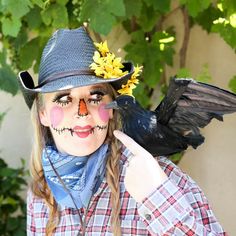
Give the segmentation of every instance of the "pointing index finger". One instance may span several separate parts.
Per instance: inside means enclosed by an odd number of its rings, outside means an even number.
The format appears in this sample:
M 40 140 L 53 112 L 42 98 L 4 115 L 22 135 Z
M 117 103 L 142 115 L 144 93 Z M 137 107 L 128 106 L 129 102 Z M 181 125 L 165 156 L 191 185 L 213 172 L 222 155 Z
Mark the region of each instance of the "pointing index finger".
M 146 152 L 147 154 L 147 151 L 137 143 L 130 137 L 124 133 L 118 130 L 114 130 L 113 133 L 117 139 L 123 143 L 131 152 L 134 155 L 141 155 L 139 154 Z

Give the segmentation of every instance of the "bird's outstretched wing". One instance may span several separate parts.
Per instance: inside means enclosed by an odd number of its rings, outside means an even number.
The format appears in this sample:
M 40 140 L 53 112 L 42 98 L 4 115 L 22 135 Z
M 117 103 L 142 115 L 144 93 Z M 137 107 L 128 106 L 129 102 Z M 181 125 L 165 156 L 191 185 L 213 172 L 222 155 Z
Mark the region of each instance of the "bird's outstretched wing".
M 203 128 L 214 118 L 223 121 L 222 115 L 232 113 L 236 111 L 236 95 L 230 92 L 208 84 L 197 82 L 191 79 L 179 79 L 175 78 L 171 80 L 169 88 L 166 96 L 156 109 L 155 112 L 157 113 L 158 121 L 162 124 L 166 125 L 176 132 L 190 138 L 193 138 L 197 136 L 201 136 L 199 128 Z M 194 145 L 196 147 L 201 143 Z

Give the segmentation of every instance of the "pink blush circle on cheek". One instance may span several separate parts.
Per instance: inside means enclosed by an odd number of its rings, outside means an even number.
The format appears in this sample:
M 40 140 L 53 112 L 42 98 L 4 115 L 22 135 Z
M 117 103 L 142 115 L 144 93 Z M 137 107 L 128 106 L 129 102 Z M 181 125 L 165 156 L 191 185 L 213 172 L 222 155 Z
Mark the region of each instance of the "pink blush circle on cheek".
M 109 110 L 108 110 L 104 108 L 105 106 L 104 102 L 103 104 L 100 105 L 98 109 L 99 116 L 104 123 L 105 121 L 105 123 L 109 121 Z
M 58 126 L 63 119 L 64 115 L 62 108 L 58 107 L 53 107 L 50 112 L 50 117 L 51 123 L 54 127 Z

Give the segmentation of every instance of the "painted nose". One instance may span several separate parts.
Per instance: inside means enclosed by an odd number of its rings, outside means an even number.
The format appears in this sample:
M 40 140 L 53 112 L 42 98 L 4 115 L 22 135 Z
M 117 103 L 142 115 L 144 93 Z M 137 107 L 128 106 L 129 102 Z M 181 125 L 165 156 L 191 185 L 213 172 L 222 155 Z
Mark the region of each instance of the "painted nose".
M 80 99 L 78 107 L 78 116 L 81 117 L 88 116 L 88 111 L 86 103 L 84 100 L 85 99 Z

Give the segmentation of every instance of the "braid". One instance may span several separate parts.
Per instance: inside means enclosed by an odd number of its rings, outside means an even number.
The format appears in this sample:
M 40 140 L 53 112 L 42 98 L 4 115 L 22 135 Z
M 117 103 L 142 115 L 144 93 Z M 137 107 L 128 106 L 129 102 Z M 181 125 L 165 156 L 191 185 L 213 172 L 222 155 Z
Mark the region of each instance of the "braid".
M 39 108 L 39 98 L 37 98 L 32 107 L 32 111 L 31 115 L 32 121 L 34 128 L 34 142 L 31 157 L 30 170 L 32 178 L 31 186 L 31 190 L 34 195 L 45 200 L 49 209 L 49 219 L 46 228 L 46 235 L 51 235 L 55 229 L 58 223 L 59 219 L 59 214 L 56 202 L 47 184 L 44 176 L 41 161 L 42 151 L 45 142 L 44 138 L 49 136 L 44 134 L 50 132 L 46 128 L 41 126 L 40 123 L 38 114 L 37 109 L 37 105 Z
M 106 175 L 108 186 L 110 187 L 111 191 L 112 214 L 111 220 L 112 224 L 113 234 L 117 236 L 120 236 L 121 234 L 120 219 L 119 214 L 120 216 L 120 183 L 119 179 L 120 173 L 119 163 L 120 157 L 120 153 L 121 153 L 118 142 L 114 137 L 113 132 L 113 130 L 117 128 L 116 125 L 115 120 L 118 120 L 116 119 L 112 119 L 114 120 L 110 121 L 108 133 L 109 141 L 111 145 L 110 144 L 111 153 L 108 159 L 106 167 L 107 170 Z

